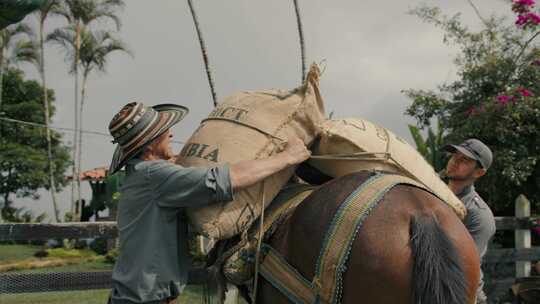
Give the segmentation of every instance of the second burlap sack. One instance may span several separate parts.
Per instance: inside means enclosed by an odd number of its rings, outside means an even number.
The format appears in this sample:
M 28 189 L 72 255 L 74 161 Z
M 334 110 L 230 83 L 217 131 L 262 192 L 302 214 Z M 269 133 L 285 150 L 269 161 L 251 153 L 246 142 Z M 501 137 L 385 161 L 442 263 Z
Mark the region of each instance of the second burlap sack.
M 320 127 L 324 119 L 324 106 L 319 90 L 319 68 L 313 64 L 303 86 L 292 91 L 276 90 L 237 93 L 225 99 L 203 122 L 187 142 L 177 159 L 177 163 L 185 167 L 198 166 L 208 167 L 226 163 L 235 163 L 243 160 L 264 159 L 280 151 L 290 137 L 299 137 L 307 144 L 311 143 L 320 132 Z M 196 208 L 191 208 L 187 210 L 189 220 L 196 231 L 214 239 L 225 239 L 245 231 L 261 213 L 263 205 L 267 206 L 292 176 L 295 168 L 288 168 L 254 185 L 235 193 L 235 201 Z
M 463 204 L 439 177 L 432 167 L 411 145 L 388 130 L 363 119 L 347 118 L 348 119 L 327 120 L 323 125 L 320 141 L 313 148 L 313 155 L 309 163 L 327 175 L 336 177 L 363 170 L 382 170 L 403 174 L 418 181 L 431 190 L 451 207 L 462 220 L 466 216 L 466 210 Z

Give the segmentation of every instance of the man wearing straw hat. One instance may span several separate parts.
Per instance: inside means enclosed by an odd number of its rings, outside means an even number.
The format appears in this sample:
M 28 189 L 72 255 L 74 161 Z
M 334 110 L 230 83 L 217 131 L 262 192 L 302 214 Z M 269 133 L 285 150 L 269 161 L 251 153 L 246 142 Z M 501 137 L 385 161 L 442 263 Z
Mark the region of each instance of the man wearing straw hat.
M 252 185 L 290 166 L 298 164 L 310 157 L 310 153 L 299 138 L 291 139 L 283 151 L 263 160 L 250 160 L 208 168 L 199 167 L 185 168 L 167 161 L 173 157 L 170 146 L 171 133 L 168 129 L 184 118 L 189 109 L 179 105 L 163 104 L 149 107 L 139 102 L 133 102 L 124 106 L 109 124 L 109 130 L 118 146 L 115 151 L 110 169 L 110 175 L 126 166 L 126 174 L 118 207 L 118 224 L 120 252 L 112 274 L 113 287 L 109 303 L 116 304 L 149 303 L 153 304 L 174 303 L 186 285 L 189 266 L 187 235 L 187 223 L 182 216 L 184 208 L 203 206 L 217 202 L 231 201 L 236 190 Z
M 486 252 L 489 241 L 494 235 L 496 230 L 494 217 L 492 211 L 475 190 L 474 184 L 476 180 L 485 175 L 493 160 L 492 152 L 484 143 L 477 139 L 469 139 L 458 145 L 448 145 L 444 147 L 446 151 L 452 153 L 445 172 L 448 180 L 448 186 L 464 204 L 467 210 L 467 215 L 464 220 L 465 225 L 475 242 L 481 261 Z M 477 303 L 487 303 L 487 298 L 483 291 L 483 274 L 481 271 L 480 285 L 477 291 Z

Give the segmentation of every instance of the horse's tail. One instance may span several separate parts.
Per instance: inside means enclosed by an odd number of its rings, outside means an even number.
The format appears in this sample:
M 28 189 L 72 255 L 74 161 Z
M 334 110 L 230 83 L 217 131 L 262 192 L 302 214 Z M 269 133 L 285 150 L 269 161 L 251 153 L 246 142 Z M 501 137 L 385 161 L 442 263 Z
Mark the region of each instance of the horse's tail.
M 411 222 L 411 244 L 413 260 L 413 295 L 414 303 L 419 304 L 460 304 L 467 303 L 468 294 L 466 278 L 462 265 L 462 260 L 456 248 L 441 227 L 434 214 L 430 215 L 421 215 L 413 216 Z

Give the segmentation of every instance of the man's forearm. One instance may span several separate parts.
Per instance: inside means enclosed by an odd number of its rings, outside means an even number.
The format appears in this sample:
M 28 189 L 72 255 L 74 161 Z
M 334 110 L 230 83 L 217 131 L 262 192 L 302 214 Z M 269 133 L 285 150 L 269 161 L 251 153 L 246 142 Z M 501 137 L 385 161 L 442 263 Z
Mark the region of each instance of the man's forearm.
M 260 160 L 251 160 L 243 161 L 230 165 L 230 176 L 233 190 L 236 190 L 250 186 L 266 178 L 267 177 L 284 169 L 290 165 L 288 155 L 284 153 L 279 153 L 269 158 Z

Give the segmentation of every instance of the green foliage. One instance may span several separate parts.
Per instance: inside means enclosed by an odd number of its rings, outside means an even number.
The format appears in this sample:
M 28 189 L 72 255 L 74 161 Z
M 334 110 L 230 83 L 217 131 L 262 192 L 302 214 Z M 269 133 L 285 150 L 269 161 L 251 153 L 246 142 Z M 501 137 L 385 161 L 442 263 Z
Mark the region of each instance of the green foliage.
M 467 138 L 478 138 L 487 144 L 494 153 L 494 162 L 487 175 L 479 180 L 477 190 L 493 205 L 496 212 L 511 212 L 514 201 L 519 194 L 524 194 L 533 202 L 540 202 L 540 139 L 537 132 L 540 127 L 540 46 L 535 39 L 540 32 L 532 33 L 517 28 L 512 21 L 503 18 L 493 17 L 485 21 L 486 28 L 477 32 L 469 30 L 460 20 L 458 15 L 451 17 L 444 16 L 438 8 L 422 6 L 410 12 L 423 20 L 444 30 L 444 42 L 450 45 L 457 45 L 461 50 L 455 61 L 458 77 L 454 82 L 440 84 L 437 89 L 428 91 L 411 89 L 403 92 L 414 101 L 405 113 L 416 119 L 419 128 L 426 128 L 434 118 L 441 122 L 445 136 L 440 143 L 458 143 Z
M 437 172 L 441 171 L 445 166 L 445 155 L 444 151 L 441 151 L 443 136 L 443 129 L 439 122 L 437 132 L 433 131 L 432 127 L 428 127 L 428 135 L 426 139 L 422 137 L 420 128 L 416 126 L 412 125 L 408 125 L 410 133 L 414 140 L 418 151 L 434 169 Z
M 47 218 L 47 214 L 46 213 L 42 213 L 36 216 L 34 214 L 32 211 L 23 207 L 14 210 L 9 219 L 10 222 L 21 223 L 40 223 L 44 222 Z
M 47 153 L 47 146 L 44 128 L 0 120 L 0 192 L 4 206 L 2 210 L 3 217 L 9 220 L 14 220 L 15 209 L 11 207 L 10 196 L 25 197 L 31 196 L 38 199 L 37 189 L 42 188 L 49 188 Z M 40 124 L 44 124 L 43 95 L 42 87 L 35 81 L 25 80 L 21 71 L 11 69 L 7 71 L 3 80 L 3 109 L 7 118 Z M 64 173 L 69 164 L 68 148 L 63 145 L 60 134 L 52 131 L 52 151 L 54 159 L 56 187 L 59 191 L 65 183 Z M 48 90 L 51 113 L 51 117 L 54 112 L 52 104 L 54 100 L 53 90 Z
M 44 4 L 45 0 L 36 0 L 16 1 L 10 0 L 12 1 L 0 1 L 0 30 L 6 27 L 11 24 L 21 21 L 25 16 L 35 10 L 40 8 Z
M 103 255 L 107 253 L 107 239 L 103 238 L 96 238 L 95 240 L 91 242 L 89 246 L 92 251 L 100 255 Z
M 112 264 L 114 264 L 116 261 L 120 253 L 118 248 L 115 248 L 111 250 L 105 255 L 105 262 Z

